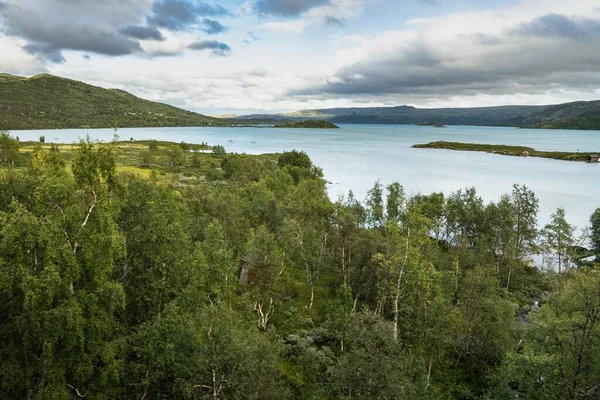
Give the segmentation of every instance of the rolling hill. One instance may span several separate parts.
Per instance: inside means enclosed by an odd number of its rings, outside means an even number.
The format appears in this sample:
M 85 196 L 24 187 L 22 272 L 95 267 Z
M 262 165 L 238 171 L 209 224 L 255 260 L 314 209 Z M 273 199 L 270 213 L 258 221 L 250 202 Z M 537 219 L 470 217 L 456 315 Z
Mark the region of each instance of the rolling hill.
M 342 108 L 303 110 L 291 113 L 270 115 L 263 114 L 244 116 L 239 119 L 255 119 L 259 118 L 294 121 L 316 118 L 327 120 L 334 123 L 379 124 L 409 124 L 422 125 L 426 124 L 492 126 L 508 126 L 534 128 L 567 129 L 600 129 L 600 100 L 589 102 L 578 102 L 555 105 L 531 106 L 509 106 L 466 108 L 455 108 L 421 109 L 410 106 L 355 108 Z
M 77 81 L 44 74 L 34 76 L 29 78 L 0 74 L 0 129 L 10 130 L 27 129 L 82 128 L 193 126 L 225 125 L 225 121 L 184 110 L 168 105 L 142 99 L 122 90 L 101 88 Z
M 122 90 L 101 88 L 77 81 L 45 74 L 38 75 L 28 78 L 0 73 L 0 130 L 74 128 L 145 127 L 192 126 L 228 126 L 274 124 L 312 120 L 324 120 L 332 123 L 446 125 L 505 126 L 557 129 L 600 129 L 600 101 L 566 103 L 557 105 L 422 109 L 409 106 L 354 108 L 340 108 L 305 110 L 284 114 L 256 114 L 234 118 L 215 118 L 188 111 L 172 106 L 142 99 Z

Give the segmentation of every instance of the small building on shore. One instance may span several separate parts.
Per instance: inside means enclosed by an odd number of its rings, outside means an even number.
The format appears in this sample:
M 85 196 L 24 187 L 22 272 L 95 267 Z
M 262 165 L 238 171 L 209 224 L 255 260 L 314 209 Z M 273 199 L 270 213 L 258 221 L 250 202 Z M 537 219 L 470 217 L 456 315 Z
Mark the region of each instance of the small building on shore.
M 587 162 L 590 163 L 596 163 L 600 162 L 600 155 L 595 154 L 591 154 L 587 156 Z

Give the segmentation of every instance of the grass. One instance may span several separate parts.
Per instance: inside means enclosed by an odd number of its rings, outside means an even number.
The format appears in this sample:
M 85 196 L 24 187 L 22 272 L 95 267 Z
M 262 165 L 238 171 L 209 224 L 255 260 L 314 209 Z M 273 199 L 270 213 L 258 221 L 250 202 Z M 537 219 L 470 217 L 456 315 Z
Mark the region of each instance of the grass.
M 456 142 L 437 141 L 425 144 L 417 144 L 412 146 L 413 148 L 436 149 L 444 149 L 462 151 L 476 151 L 511 156 L 524 156 L 544 158 L 571 161 L 586 161 L 589 154 L 599 154 L 599 152 L 563 152 L 539 151 L 529 147 L 489 144 L 460 143 Z
M 214 182 L 225 180 L 225 174 L 221 167 L 222 162 L 229 154 L 215 154 L 211 152 L 203 152 L 195 150 L 209 150 L 213 148 L 205 144 L 186 144 L 163 141 L 142 140 L 138 141 L 122 141 L 114 142 L 117 172 L 121 174 L 134 174 L 147 179 L 151 179 L 158 183 L 174 183 L 180 186 L 191 182 L 206 181 Z M 31 165 L 31 156 L 36 149 L 40 148 L 46 151 L 50 150 L 52 144 L 29 141 L 20 143 L 20 157 L 17 164 L 17 168 L 24 169 Z M 247 155 L 257 164 L 263 165 L 276 166 L 279 154 L 264 154 L 260 155 Z M 59 149 L 66 162 L 67 167 L 69 170 L 78 144 L 58 144 Z

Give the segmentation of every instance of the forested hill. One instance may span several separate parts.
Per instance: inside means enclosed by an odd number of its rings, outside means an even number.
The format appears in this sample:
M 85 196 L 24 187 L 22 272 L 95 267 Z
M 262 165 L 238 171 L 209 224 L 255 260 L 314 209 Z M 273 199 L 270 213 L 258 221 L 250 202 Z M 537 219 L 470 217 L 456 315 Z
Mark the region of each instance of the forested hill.
M 600 129 L 600 100 L 589 102 L 578 102 L 547 106 L 509 106 L 466 108 L 454 108 L 422 109 L 409 106 L 357 108 L 341 108 L 306 110 L 299 111 L 287 114 L 267 115 L 254 115 L 242 117 L 240 119 L 263 118 L 296 121 L 318 118 L 337 123 L 379 124 L 413 124 L 417 125 L 428 124 L 451 125 L 502 126 L 537 128 L 578 129 Z
M 44 129 L 67 128 L 148 127 L 223 125 L 223 121 L 171 106 L 142 99 L 122 90 L 101 88 L 77 81 L 44 74 L 34 76 L 30 78 L 19 77 L 0 73 L 0 129 Z

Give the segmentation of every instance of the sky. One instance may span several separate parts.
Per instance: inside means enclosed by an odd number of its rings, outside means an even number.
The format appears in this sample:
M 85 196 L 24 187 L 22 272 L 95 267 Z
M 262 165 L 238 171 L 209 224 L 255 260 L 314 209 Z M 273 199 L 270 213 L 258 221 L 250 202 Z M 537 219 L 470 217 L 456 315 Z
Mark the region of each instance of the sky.
M 49 73 L 104 87 L 122 89 L 142 97 L 210 115 L 280 112 L 319 108 L 410 105 L 421 107 L 466 107 L 517 104 L 554 104 L 572 101 L 600 99 L 600 1 L 594 0 L 191 0 L 0 0 L 0 72 L 24 76 Z

